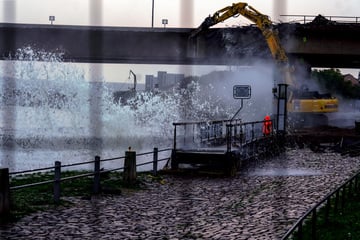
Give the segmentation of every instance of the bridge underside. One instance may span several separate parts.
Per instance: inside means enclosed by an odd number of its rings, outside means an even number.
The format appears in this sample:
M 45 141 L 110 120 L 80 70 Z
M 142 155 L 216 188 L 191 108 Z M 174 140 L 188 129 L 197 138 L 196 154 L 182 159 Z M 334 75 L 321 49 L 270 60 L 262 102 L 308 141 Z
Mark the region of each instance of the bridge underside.
M 0 24 L 0 53 L 1 59 L 14 59 L 19 49 L 30 46 L 35 50 L 42 50 L 50 52 L 63 52 L 63 61 L 102 63 L 135 63 L 158 64 L 215 65 L 249 65 L 259 60 L 272 61 L 270 52 L 260 31 L 254 26 L 224 29 L 220 28 L 210 29 L 194 39 L 188 39 L 192 29 L 158 28 L 153 29 L 147 28 L 90 27 L 76 26 L 36 25 L 12 24 Z M 295 59 L 299 59 L 313 67 L 360 68 L 360 24 L 338 24 L 326 25 L 292 24 L 281 24 L 276 26 L 279 32 L 282 43 L 289 57 Z

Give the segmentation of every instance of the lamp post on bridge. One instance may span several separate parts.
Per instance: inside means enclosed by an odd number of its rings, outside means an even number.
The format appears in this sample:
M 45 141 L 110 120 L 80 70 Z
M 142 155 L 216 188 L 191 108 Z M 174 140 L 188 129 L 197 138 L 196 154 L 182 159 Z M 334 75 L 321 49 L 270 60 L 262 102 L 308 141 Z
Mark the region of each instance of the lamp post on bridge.
M 151 26 L 153 29 L 154 25 L 154 0 L 152 0 L 152 22 Z
M 52 26 L 53 24 L 53 23 L 55 20 L 55 16 L 49 16 L 49 20 L 51 23 Z
M 166 27 L 166 26 L 168 23 L 168 19 L 162 19 L 162 23 L 164 26 L 165 29 Z

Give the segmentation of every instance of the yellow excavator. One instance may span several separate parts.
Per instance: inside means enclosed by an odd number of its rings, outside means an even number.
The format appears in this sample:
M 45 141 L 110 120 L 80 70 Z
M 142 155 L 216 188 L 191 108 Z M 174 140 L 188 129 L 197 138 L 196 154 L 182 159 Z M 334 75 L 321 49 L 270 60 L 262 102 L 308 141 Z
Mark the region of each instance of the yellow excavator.
M 207 17 L 201 25 L 191 33 L 190 37 L 193 38 L 203 31 L 216 24 L 222 22 L 231 17 L 236 17 L 237 15 L 241 15 L 245 17 L 255 24 L 261 31 L 267 43 L 273 57 L 275 59 L 283 78 L 282 82 L 288 85 L 290 90 L 289 93 L 287 105 L 287 110 L 290 115 L 290 118 L 296 119 L 296 126 L 299 122 L 303 122 L 299 125 L 319 125 L 327 125 L 327 118 L 324 114 L 338 111 L 338 99 L 328 94 L 320 94 L 316 91 L 312 91 L 301 89 L 300 90 L 293 78 L 293 68 L 290 66 L 289 61 L 284 49 L 281 44 L 277 31 L 273 28 L 273 24 L 269 17 L 261 13 L 248 4 L 243 2 L 239 2 L 217 11 L 211 16 Z

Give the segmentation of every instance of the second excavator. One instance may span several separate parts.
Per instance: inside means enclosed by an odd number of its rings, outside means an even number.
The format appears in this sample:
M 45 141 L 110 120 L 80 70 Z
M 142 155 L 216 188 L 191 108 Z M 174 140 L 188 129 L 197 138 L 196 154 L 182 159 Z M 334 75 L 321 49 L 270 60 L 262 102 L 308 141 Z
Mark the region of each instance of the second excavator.
M 338 111 L 338 99 L 327 94 L 320 94 L 316 91 L 312 91 L 301 89 L 299 88 L 294 80 L 293 75 L 294 70 L 290 65 L 288 58 L 284 49 L 282 46 L 276 29 L 274 29 L 274 25 L 268 16 L 261 13 L 248 4 L 243 2 L 238 2 L 217 11 L 211 16 L 207 17 L 201 25 L 191 33 L 190 37 L 193 38 L 212 26 L 224 21 L 229 18 L 234 16 L 241 15 L 245 17 L 255 24 L 261 31 L 266 41 L 272 55 L 275 60 L 278 67 L 278 71 L 282 74 L 282 82 L 288 85 L 290 90 L 289 93 L 287 105 L 287 110 L 291 119 L 296 123 L 292 125 L 301 126 L 318 125 L 328 125 L 327 117 L 324 114 Z

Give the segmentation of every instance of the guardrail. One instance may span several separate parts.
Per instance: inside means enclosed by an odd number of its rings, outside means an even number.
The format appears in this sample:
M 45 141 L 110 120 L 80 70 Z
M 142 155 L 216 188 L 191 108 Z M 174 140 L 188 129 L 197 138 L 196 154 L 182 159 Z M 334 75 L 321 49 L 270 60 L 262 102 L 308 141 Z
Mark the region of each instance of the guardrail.
M 279 16 L 288 18 L 287 21 L 292 22 L 297 22 L 305 24 L 313 21 L 317 16 L 315 15 L 281 15 Z M 324 17 L 330 21 L 333 21 L 341 23 L 360 23 L 360 17 L 354 16 L 331 16 L 323 15 L 323 17 Z
M 282 238 L 282 240 L 292 239 L 296 239 L 300 240 L 304 238 L 303 226 L 305 222 L 309 222 L 311 225 L 311 239 L 317 239 L 317 224 L 319 217 L 318 210 L 324 206 L 324 220 L 327 224 L 329 220 L 330 211 L 333 210 L 336 215 L 339 211 L 339 210 L 343 211 L 345 205 L 347 200 L 353 195 L 354 191 L 358 191 L 360 186 L 359 187 L 360 172 L 359 172 L 353 176 L 339 187 L 327 195 L 319 202 L 315 206 L 310 209 L 294 224 L 292 228 L 288 230 L 286 234 Z
M 198 148 L 196 149 L 225 145 L 227 152 L 231 152 L 233 146 L 240 148 L 244 145 L 255 141 L 260 138 L 264 137 L 264 132 L 263 128 L 265 122 L 269 122 L 271 127 L 269 132 L 271 136 L 274 134 L 274 130 L 272 120 L 265 121 L 243 122 L 239 119 L 235 119 L 233 120 L 201 121 L 195 122 L 183 122 L 173 123 L 174 127 L 174 139 L 173 146 L 174 150 L 181 148 L 181 149 Z
M 54 200 L 55 204 L 60 202 L 60 183 L 63 182 L 85 177 L 93 176 L 93 194 L 98 194 L 100 191 L 101 174 L 123 170 L 124 174 L 124 180 L 130 182 L 134 181 L 134 176 L 136 179 L 136 168 L 142 166 L 152 164 L 152 172 L 155 176 L 158 171 L 158 162 L 169 161 L 171 154 L 167 157 L 159 158 L 159 153 L 171 151 L 171 148 L 162 149 L 154 148 L 153 151 L 138 154 L 130 149 L 126 151 L 124 156 L 114 158 L 102 159 L 98 156 L 92 161 L 63 165 L 62 166 L 60 161 L 55 162 L 54 166 L 29 170 L 14 172 L 9 172 L 9 168 L 0 168 L 0 215 L 9 213 L 9 192 L 18 190 L 47 184 L 53 184 Z M 17 186 L 10 187 L 10 177 L 22 174 L 27 174 L 43 172 L 46 171 L 54 171 L 54 179 L 50 180 Z M 61 173 L 64 168 L 72 167 L 82 165 L 86 165 L 89 164 L 94 164 L 93 172 L 81 174 L 69 177 L 61 178 Z M 123 160 L 124 160 L 123 166 L 121 167 L 105 170 L 101 167 L 101 163 L 118 160 Z M 142 163 L 136 164 L 136 157 L 144 156 L 152 154 L 152 160 Z

